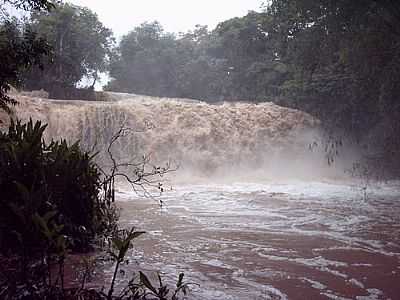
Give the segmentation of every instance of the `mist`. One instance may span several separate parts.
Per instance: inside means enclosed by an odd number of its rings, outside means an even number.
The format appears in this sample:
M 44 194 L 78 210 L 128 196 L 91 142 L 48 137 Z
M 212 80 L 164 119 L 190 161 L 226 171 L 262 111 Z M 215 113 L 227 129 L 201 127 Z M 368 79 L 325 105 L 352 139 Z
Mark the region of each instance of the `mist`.
M 0 4 L 0 265 L 0 298 L 7 300 L 33 299 L 86 300 L 134 300 L 361 299 L 397 299 L 400 294 L 400 138 L 400 31 L 400 4 L 395 1 L 272 0 L 268 1 L 178 1 L 2 0 Z
M 167 162 L 175 171 L 168 175 L 176 181 L 189 183 L 198 182 L 227 182 L 247 180 L 255 181 L 310 180 L 351 180 L 350 172 L 353 164 L 362 157 L 355 146 L 342 145 L 333 156 L 326 148 L 328 141 L 324 135 L 320 120 L 300 111 L 281 107 L 269 102 L 255 104 L 242 102 L 231 103 L 225 102 L 213 104 L 191 99 L 165 98 L 114 93 L 104 93 L 109 100 L 101 102 L 58 101 L 20 96 L 19 100 L 23 105 L 23 109 L 17 108 L 16 113 L 23 121 L 31 118 L 43 121 L 48 124 L 46 137 L 48 141 L 65 137 L 70 143 L 79 140 L 82 147 L 99 153 L 96 161 L 105 166 L 110 163 L 107 153 L 107 148 L 114 134 L 122 127 L 128 130 L 112 147 L 113 154 L 118 161 L 137 162 L 144 156 L 148 156 L 152 165 L 164 166 Z M 334 159 L 335 163 L 330 164 L 330 159 Z

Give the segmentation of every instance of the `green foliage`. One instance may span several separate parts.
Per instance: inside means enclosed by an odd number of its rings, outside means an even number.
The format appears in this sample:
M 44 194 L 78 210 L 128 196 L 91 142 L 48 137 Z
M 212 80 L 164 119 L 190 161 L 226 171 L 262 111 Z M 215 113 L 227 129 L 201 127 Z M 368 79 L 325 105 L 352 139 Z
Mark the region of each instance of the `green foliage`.
M 48 10 L 53 9 L 56 1 L 40 0 L 3 0 L 3 3 L 8 3 L 15 7 L 15 8 L 22 9 L 26 11 L 35 10 Z
M 46 125 L 30 120 L 27 124 L 23 124 L 19 121 L 11 123 L 8 133 L 0 133 L 0 250 L 4 252 L 17 249 L 22 246 L 28 248 L 42 247 L 43 239 L 39 237 L 44 234 L 47 240 L 52 237 L 44 226 L 50 218 L 56 220 L 51 227 L 67 236 L 70 246 L 81 250 L 87 248 L 91 239 L 98 233 L 106 229 L 109 224 L 109 211 L 110 207 L 100 193 L 102 184 L 100 172 L 92 160 L 93 156 L 80 150 L 78 142 L 69 146 L 65 140 L 55 141 L 47 144 L 42 140 Z M 40 218 L 44 218 L 43 223 Z
M 78 82 L 82 79 L 93 80 L 93 87 L 98 77 L 100 72 L 105 71 L 108 63 L 107 59 L 110 53 L 110 49 L 113 43 L 112 32 L 103 25 L 98 19 L 97 15 L 87 8 L 76 6 L 69 4 L 59 4 L 54 9 L 49 12 L 44 11 L 33 13 L 27 25 L 42 38 L 44 38 L 51 46 L 53 50 L 52 56 L 45 62 L 43 70 L 35 68 L 24 74 L 25 80 L 25 87 L 29 89 L 44 89 L 50 92 L 50 97 L 56 97 L 61 94 L 60 90 L 75 87 Z
M 252 12 L 245 17 L 229 20 L 220 24 L 213 32 L 209 32 L 207 27 L 197 26 L 194 30 L 177 36 L 169 33 L 165 33 L 158 22 L 144 23 L 123 37 L 111 60 L 110 67 L 110 76 L 114 79 L 104 88 L 108 90 L 130 92 L 157 96 L 186 97 L 216 101 L 226 99 L 233 100 L 241 99 L 262 100 L 274 87 L 284 74 L 271 59 L 273 53 L 267 46 L 268 38 L 264 33 L 260 24 L 265 23 L 265 15 Z
M 40 68 L 41 59 L 48 54 L 50 49 L 46 42 L 28 28 L 21 29 L 21 27 L 16 20 L 5 20 L 0 26 L 0 109 L 9 112 L 9 106 L 16 104 L 16 101 L 11 98 L 7 95 L 11 85 L 18 86 L 21 84 L 21 73 L 30 68 L 31 66 L 36 65 Z
M 15 105 L 16 101 L 7 95 L 10 89 L 10 85 L 19 86 L 21 82 L 21 74 L 34 65 L 41 67 L 41 61 L 44 56 L 49 54 L 50 49 L 45 40 L 37 37 L 37 35 L 28 28 L 22 28 L 16 19 L 12 19 L 5 15 L 0 19 L 0 106 L 0 110 L 4 110 L 9 113 L 10 111 L 10 105 Z M 18 9 L 22 9 L 26 11 L 37 10 L 35 11 L 45 10 L 49 10 L 54 7 L 53 1 L 43 0 L 4 0 L 0 5 L 0 11 L 3 11 L 3 5 L 8 4 Z
M 175 289 L 173 290 L 167 285 L 163 281 L 159 273 L 157 275 L 159 286 L 157 288 L 143 272 L 139 271 L 139 278 L 132 278 L 124 288 L 120 292 L 118 296 L 114 296 L 114 288 L 115 282 L 119 273 L 124 273 L 120 268 L 123 263 L 129 264 L 129 261 L 126 257 L 129 249 L 133 247 L 133 240 L 145 233 L 132 228 L 129 230 L 119 230 L 115 232 L 111 238 L 110 248 L 108 252 L 111 258 L 115 263 L 115 266 L 112 280 L 107 294 L 100 294 L 105 298 L 100 298 L 109 300 L 116 299 L 138 299 L 169 300 L 179 300 L 178 296 L 180 293 L 187 294 L 188 286 L 189 284 L 183 281 L 184 276 L 183 272 L 179 274 Z
M 400 92 L 397 80 L 400 68 L 399 60 L 400 46 L 399 40 L 400 32 L 400 3 L 391 0 L 379 1 L 372 0 L 342 1 L 274 0 L 266 11 L 273 17 L 270 30 L 279 43 L 276 51 L 280 57 L 290 68 L 291 74 L 281 87 L 281 97 L 286 99 L 285 104 L 305 110 L 320 118 L 328 129 L 339 129 L 367 146 L 375 152 L 374 167 L 386 168 L 400 175 L 400 146 L 397 132 L 400 127 L 399 108 Z
M 44 143 L 44 134 L 46 125 L 30 120 L 27 124 L 12 121 L 8 131 L 0 134 L 0 257 L 10 261 L 16 272 L 9 274 L 9 266 L 0 271 L 0 299 L 133 299 L 142 300 L 149 299 L 178 300 L 178 294 L 187 292 L 187 284 L 183 282 L 183 273 L 179 277 L 175 289 L 169 288 L 158 275 L 159 287 L 155 287 L 143 272 L 131 278 L 116 296 L 115 285 L 117 277 L 125 273 L 122 266 L 129 263 L 128 252 L 133 246 L 133 242 L 145 232 L 130 230 L 119 230 L 116 224 L 117 217 L 114 205 L 114 185 L 115 177 L 122 176 L 134 184 L 140 185 L 144 177 L 165 173 L 155 166 L 154 172 L 136 179 L 131 179 L 117 170 L 120 165 L 115 161 L 110 175 L 103 174 L 93 161 L 93 155 L 80 150 L 78 142 L 69 146 L 65 140 Z M 95 237 L 100 235 L 102 241 L 108 241 L 109 248 L 107 252 L 115 266 L 113 278 L 107 291 L 86 289 L 85 285 L 87 276 L 82 277 L 81 288 L 65 288 L 64 283 L 66 257 L 71 249 L 80 251 L 88 249 Z M 109 147 L 109 153 L 112 159 L 111 146 L 120 137 L 121 131 L 114 136 Z M 13 257 L 17 257 L 18 261 L 13 261 Z
M 375 151 L 375 156 L 385 157 L 386 166 L 400 174 L 400 143 L 398 137 L 400 126 L 399 104 L 400 92 L 398 81 L 400 66 L 400 4 L 393 0 L 318 1 L 304 0 L 272 0 L 266 5 L 263 13 L 250 12 L 244 17 L 231 19 L 221 23 L 211 32 L 199 25 L 193 32 L 177 35 L 165 33 L 159 23 L 146 23 L 136 28 L 123 38 L 112 59 L 110 73 L 113 80 L 105 89 L 159 96 L 184 97 L 215 101 L 221 100 L 274 101 L 280 104 L 306 111 L 321 119 L 327 130 L 343 132 L 358 142 L 362 142 Z
M 191 283 L 184 282 L 184 274 L 180 273 L 174 287 L 165 283 L 161 275 L 157 273 L 158 285 L 151 281 L 147 275 L 140 271 L 120 286 L 118 292 L 115 291 L 115 284 L 117 277 L 125 274 L 123 266 L 129 264 L 128 250 L 133 248 L 133 241 L 144 233 L 133 229 L 127 230 L 117 230 L 108 238 L 111 242 L 109 252 L 111 260 L 115 265 L 110 287 L 98 289 L 89 289 L 85 287 L 88 273 L 92 272 L 90 264 L 86 266 L 79 288 L 64 287 L 66 244 L 61 232 L 62 226 L 53 226 L 54 212 L 50 212 L 42 217 L 34 215 L 35 224 L 41 229 L 46 245 L 42 249 L 42 256 L 34 265 L 23 264 L 28 270 L 26 279 L 16 278 L 0 271 L 0 297 L 5 300 L 24 299 L 55 299 L 64 300 L 68 299 L 85 300 L 179 300 L 181 295 L 187 296 Z M 58 273 L 52 272 L 52 267 L 58 267 Z M 9 277 L 2 282 L 3 276 Z
M 162 28 L 158 22 L 152 23 L 145 23 L 135 29 L 122 38 L 118 49 L 114 52 L 110 66 L 110 74 L 114 79 L 109 85 L 108 89 L 117 89 L 128 92 L 136 91 L 138 93 L 153 95 L 171 96 L 176 89 L 177 79 L 177 69 L 185 60 L 185 49 L 180 50 L 173 35 L 164 33 Z

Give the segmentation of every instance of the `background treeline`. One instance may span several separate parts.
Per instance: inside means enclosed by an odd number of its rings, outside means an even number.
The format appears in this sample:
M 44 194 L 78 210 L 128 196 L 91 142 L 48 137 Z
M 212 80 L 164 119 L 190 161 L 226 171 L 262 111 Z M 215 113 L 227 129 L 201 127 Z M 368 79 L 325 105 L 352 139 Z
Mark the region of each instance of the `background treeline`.
M 55 10 L 33 13 L 22 23 L 4 23 L 1 28 L 0 41 L 5 32 L 13 31 L 19 36 L 34 32 L 36 41 L 46 40 L 51 50 L 50 56 L 35 67 L 18 72 L 18 80 L 27 89 L 46 89 L 52 98 L 91 98 L 85 94 L 73 92 L 78 83 L 87 82 L 88 90 L 92 90 L 101 72 L 108 71 L 112 80 L 103 88 L 112 91 L 158 96 L 194 98 L 211 102 L 244 100 L 253 102 L 264 101 L 273 101 L 279 104 L 304 110 L 320 118 L 328 128 L 341 131 L 370 147 L 374 155 L 370 158 L 381 162 L 378 157 L 384 157 L 392 169 L 400 170 L 400 136 L 400 100 L 400 4 L 395 0 L 359 0 L 347 1 L 317 0 L 272 0 L 259 12 L 250 12 L 244 17 L 234 18 L 221 23 L 211 32 L 206 26 L 198 26 L 189 32 L 176 34 L 165 32 L 159 22 L 145 23 L 133 29 L 116 43 L 110 30 L 100 23 L 96 15 L 88 9 L 68 4 L 58 4 Z
M 111 57 L 110 70 L 111 81 L 105 88 L 112 91 L 121 91 L 160 96 L 196 98 L 211 102 L 243 100 L 248 101 L 273 101 L 279 104 L 304 110 L 320 118 L 329 130 L 343 133 L 368 148 L 366 160 L 370 166 L 392 171 L 400 175 L 400 3 L 395 0 L 312 1 L 306 0 L 272 0 L 260 13 L 252 12 L 242 18 L 234 18 L 221 23 L 212 32 L 201 26 L 190 32 L 176 35 L 165 33 L 157 22 L 143 24 L 124 36 Z M 341 144 L 337 139 L 332 147 Z
M 68 4 L 54 4 L 54 8 L 49 10 L 33 10 L 23 20 L 4 16 L 0 25 L 0 51 L 4 52 L 5 56 L 0 58 L 2 70 L 6 69 L 7 63 L 11 62 L 19 67 L 11 69 L 16 75 L 9 82 L 28 90 L 36 90 L 43 89 L 49 92 L 50 97 L 55 99 L 84 98 L 90 98 L 90 93 L 81 93 L 75 89 L 79 82 L 84 79 L 89 90 L 93 89 L 100 72 L 105 72 L 108 67 L 108 61 L 114 41 L 111 30 L 107 29 L 98 19 L 97 15 L 88 9 Z M 17 59 L 20 51 L 31 53 L 35 60 L 24 63 Z M 22 59 L 29 57 L 23 53 Z M 6 60 L 9 55 L 10 59 Z

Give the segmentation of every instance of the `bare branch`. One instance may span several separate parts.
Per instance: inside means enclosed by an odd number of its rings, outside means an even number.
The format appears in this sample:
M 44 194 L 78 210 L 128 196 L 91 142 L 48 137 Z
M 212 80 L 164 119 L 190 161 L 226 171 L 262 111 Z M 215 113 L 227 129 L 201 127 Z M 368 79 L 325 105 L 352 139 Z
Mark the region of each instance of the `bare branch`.
M 146 120 L 145 123 L 145 129 L 134 130 L 122 124 L 115 134 L 112 137 L 106 151 L 111 164 L 108 172 L 107 172 L 100 168 L 100 169 L 104 176 L 103 183 L 103 192 L 108 202 L 115 202 L 115 180 L 122 179 L 128 183 L 134 192 L 148 198 L 155 199 L 161 207 L 163 203 L 162 199 L 157 199 L 153 192 L 149 191 L 149 189 L 154 189 L 158 190 L 160 196 L 164 191 L 164 187 L 160 179 L 166 174 L 177 170 L 177 168 L 171 168 L 171 162 L 167 162 L 164 166 L 157 166 L 150 163 L 151 159 L 151 155 L 143 155 L 140 160 L 135 161 L 137 156 L 134 157 L 134 160 L 121 162 L 118 161 L 113 152 L 113 147 L 118 140 L 134 133 L 143 132 L 147 129 L 151 129 L 155 126 L 150 122 Z

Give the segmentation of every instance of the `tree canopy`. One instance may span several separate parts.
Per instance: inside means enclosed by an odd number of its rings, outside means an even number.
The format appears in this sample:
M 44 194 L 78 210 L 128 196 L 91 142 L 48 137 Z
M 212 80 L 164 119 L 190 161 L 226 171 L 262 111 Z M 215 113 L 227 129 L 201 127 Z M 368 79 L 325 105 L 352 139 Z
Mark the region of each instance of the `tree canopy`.
M 317 116 L 332 128 L 339 128 L 371 148 L 379 149 L 378 155 L 390 162 L 387 168 L 400 170 L 400 141 L 398 134 L 400 127 L 400 87 L 398 80 L 400 73 L 400 13 L 400 3 L 391 0 L 383 1 L 301 1 L 275 0 L 266 11 L 274 18 L 270 28 L 279 42 L 277 51 L 282 59 L 292 71 L 289 79 L 283 83 L 281 96 L 287 104 L 307 111 Z
M 48 11 L 55 7 L 55 3 L 58 1 L 50 0 L 2 0 L 2 4 L 9 4 L 18 9 L 22 9 L 26 11 L 30 11 L 35 10 L 39 11 L 42 10 L 46 10 Z
M 44 39 L 38 37 L 36 33 L 27 28 L 23 28 L 18 21 L 7 16 L 3 16 L 0 25 L 0 109 L 9 111 L 9 106 L 17 103 L 6 94 L 10 89 L 10 85 L 19 85 L 21 82 L 21 73 L 35 64 L 40 66 L 41 59 L 49 53 L 50 49 L 47 43 Z M 1 10 L 6 3 L 25 10 L 39 10 L 44 9 L 49 10 L 54 6 L 52 1 L 42 0 L 3 0 L 0 5 Z
M 46 40 L 52 48 L 52 54 L 48 60 L 44 63 L 44 69 L 33 68 L 29 73 L 25 74 L 25 86 L 29 89 L 43 89 L 48 90 L 50 94 L 55 93 L 54 89 L 74 87 L 81 79 L 92 80 L 92 87 L 98 78 L 99 74 L 107 69 L 108 59 L 113 41 L 112 32 L 99 21 L 97 15 L 88 9 L 70 4 L 58 4 L 54 10 L 49 11 L 42 11 L 33 13 L 26 25 L 40 37 Z
M 88 9 L 68 4 L 55 4 L 42 0 L 5 0 L 21 8 L 33 10 L 30 19 L 22 26 L 9 22 L 3 22 L 0 38 L 5 41 L 0 46 L 2 70 L 1 94 L 5 95 L 9 83 L 23 82 L 28 89 L 46 89 L 54 96 L 58 90 L 75 87 L 84 78 L 91 81 L 93 86 L 100 72 L 109 70 L 111 80 L 104 88 L 109 90 L 168 97 L 194 98 L 209 101 L 273 101 L 279 104 L 304 110 L 320 118 L 327 127 L 344 132 L 359 141 L 373 140 L 378 148 L 386 149 L 380 155 L 400 157 L 400 140 L 397 133 L 400 129 L 400 89 L 397 78 L 400 74 L 400 4 L 394 0 L 357 0 L 351 1 L 311 0 L 271 0 L 261 12 L 250 12 L 245 16 L 223 21 L 211 32 L 206 26 L 199 26 L 186 33 L 173 34 L 165 32 L 159 22 L 148 22 L 136 27 L 122 38 L 117 47 L 113 47 L 112 32 L 102 25 L 95 14 Z M 39 58 L 48 53 L 52 48 L 52 55 L 42 63 L 43 72 L 38 64 Z M 3 95 L 2 108 L 11 101 Z M 45 47 L 45 39 L 50 47 Z
M 250 12 L 244 17 L 230 19 L 221 23 L 211 32 L 199 25 L 193 32 L 177 35 L 165 33 L 159 23 L 146 23 L 136 28 L 122 39 L 115 51 L 110 70 L 112 80 L 106 89 L 159 96 L 186 97 L 213 101 L 224 100 L 269 101 L 304 110 L 320 118 L 327 127 L 344 132 L 359 141 L 374 140 L 378 147 L 386 149 L 382 155 L 400 157 L 400 141 L 397 134 L 400 130 L 400 87 L 398 80 L 400 73 L 400 4 L 393 0 L 318 1 L 302 0 L 274 0 L 266 4 L 262 12 Z

